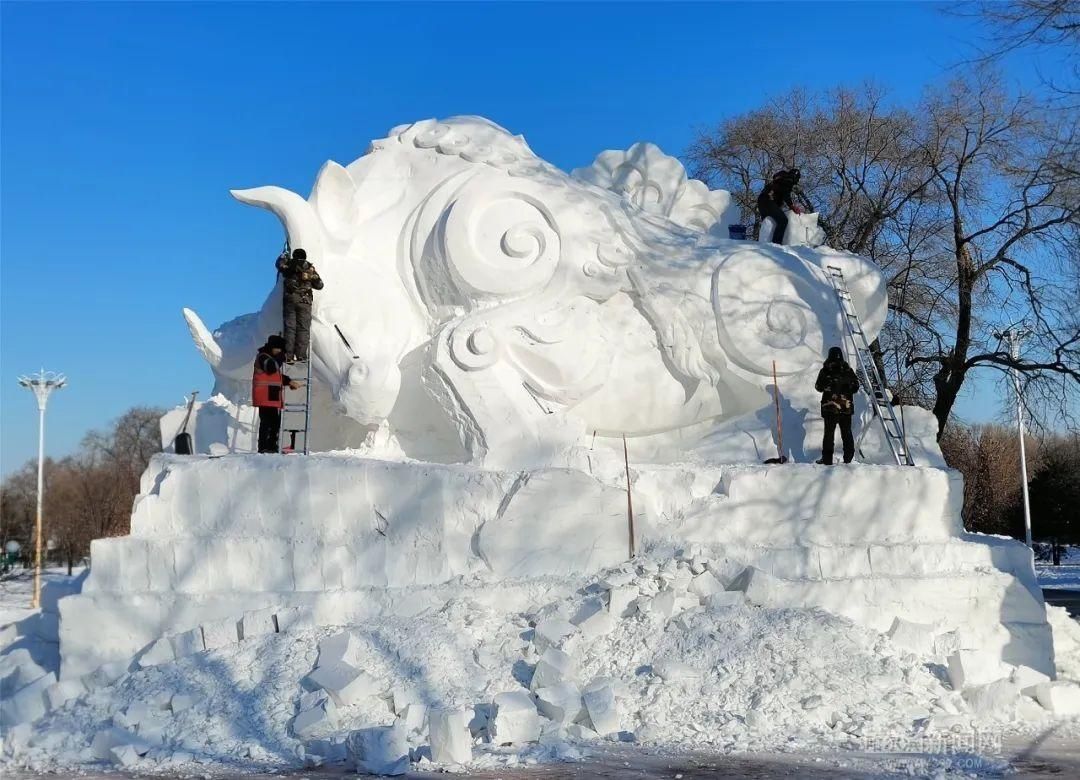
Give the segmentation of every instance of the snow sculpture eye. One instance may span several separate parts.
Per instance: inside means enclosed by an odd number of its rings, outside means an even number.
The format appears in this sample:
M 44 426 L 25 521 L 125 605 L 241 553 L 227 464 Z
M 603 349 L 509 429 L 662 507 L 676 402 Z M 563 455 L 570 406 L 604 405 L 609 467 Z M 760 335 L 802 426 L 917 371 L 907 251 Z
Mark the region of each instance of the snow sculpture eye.
M 739 366 L 760 375 L 769 375 L 775 359 L 777 372 L 783 375 L 804 370 L 820 362 L 824 354 L 826 337 L 835 334 L 835 302 L 823 292 L 824 282 L 812 268 L 795 256 L 779 252 L 767 255 L 757 250 L 743 250 L 730 255 L 718 265 L 713 284 L 713 301 L 716 312 L 718 340 L 725 353 Z
M 523 294 L 543 287 L 554 274 L 561 255 L 561 238 L 554 216 L 541 198 L 542 189 L 525 180 L 503 178 L 499 187 L 493 190 L 491 179 L 481 176 L 481 182 L 472 182 L 450 206 L 439 228 L 439 241 L 444 259 L 450 267 L 458 287 L 467 293 L 495 297 Z

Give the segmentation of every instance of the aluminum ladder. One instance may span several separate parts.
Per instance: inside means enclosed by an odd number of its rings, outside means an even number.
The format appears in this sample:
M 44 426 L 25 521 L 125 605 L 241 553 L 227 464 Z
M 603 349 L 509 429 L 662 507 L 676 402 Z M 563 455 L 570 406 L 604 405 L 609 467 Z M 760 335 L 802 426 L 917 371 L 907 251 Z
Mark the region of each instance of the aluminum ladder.
M 886 440 L 898 465 L 915 465 L 907 446 L 905 433 L 898 422 L 873 356 L 841 268 L 829 265 L 826 269 L 837 297 L 847 333 L 858 360 L 863 389 L 868 389 L 872 408 L 881 425 Z
M 305 364 L 305 379 L 302 402 L 290 402 L 286 396 L 285 404 L 282 410 L 282 422 L 279 434 L 279 452 L 293 453 L 297 452 L 296 438 L 298 434 L 303 434 L 303 444 L 302 451 L 306 456 L 309 452 L 310 410 L 311 392 L 311 350 L 309 342 L 309 350 L 305 360 L 297 361 L 291 365 Z M 286 425 L 286 415 L 296 418 L 302 415 L 302 427 L 297 427 L 299 420 L 290 425 Z M 289 447 L 283 447 L 283 439 L 285 434 L 289 434 Z M 286 385 L 282 392 L 287 394 L 290 390 Z

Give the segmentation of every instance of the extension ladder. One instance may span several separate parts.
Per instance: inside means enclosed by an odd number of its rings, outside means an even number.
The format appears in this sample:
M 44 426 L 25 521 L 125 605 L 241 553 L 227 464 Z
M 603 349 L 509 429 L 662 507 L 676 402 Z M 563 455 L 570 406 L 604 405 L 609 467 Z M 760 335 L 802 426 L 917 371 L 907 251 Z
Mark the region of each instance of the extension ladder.
M 847 334 L 857 357 L 863 386 L 868 389 L 872 408 L 880 423 L 887 442 L 898 465 L 915 465 L 907 446 L 905 434 L 897 419 L 871 351 L 841 269 L 835 266 L 828 265 L 827 272 L 838 299 Z
M 298 434 L 303 434 L 303 443 L 302 452 L 306 455 L 309 451 L 310 412 L 311 390 L 311 350 L 309 342 L 309 349 L 305 360 L 297 362 L 291 365 L 297 365 L 301 363 L 305 364 L 305 379 L 302 402 L 290 402 L 287 396 L 282 412 L 282 422 L 279 437 L 279 451 L 286 453 L 297 453 L 297 446 L 296 439 Z M 294 419 L 302 416 L 302 427 L 298 427 L 299 419 L 289 425 L 285 424 L 287 415 Z M 289 434 L 289 446 L 284 446 L 282 440 L 284 434 Z M 288 393 L 289 389 L 286 385 L 282 392 Z

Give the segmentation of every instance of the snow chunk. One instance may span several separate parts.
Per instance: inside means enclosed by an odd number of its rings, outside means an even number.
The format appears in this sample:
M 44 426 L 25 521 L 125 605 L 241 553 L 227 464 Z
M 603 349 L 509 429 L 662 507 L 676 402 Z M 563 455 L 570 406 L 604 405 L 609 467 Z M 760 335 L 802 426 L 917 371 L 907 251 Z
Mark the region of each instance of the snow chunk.
M 77 679 L 62 680 L 50 686 L 44 691 L 44 695 L 48 709 L 52 710 L 61 707 L 68 702 L 84 694 L 86 689 L 81 680 Z
M 113 662 L 102 665 L 95 670 L 82 676 L 82 682 L 88 691 L 94 691 L 111 685 L 127 673 L 129 669 L 129 662 Z
M 585 689 L 582 698 L 594 730 L 601 735 L 606 735 L 617 732 L 621 729 L 615 699 L 615 691 L 613 686 L 608 680 L 596 680 Z
M 319 666 L 306 676 L 305 683 L 315 688 L 325 690 L 339 706 L 346 706 L 354 703 L 367 696 L 376 695 L 382 690 L 379 682 L 372 675 L 357 669 L 344 661 L 323 666 Z
M 631 605 L 637 599 L 640 594 L 638 588 L 630 585 L 614 587 L 609 590 L 609 597 L 608 608 L 611 615 L 617 618 L 626 617 L 631 614 Z
M 297 737 L 301 739 L 308 737 L 318 732 L 334 729 L 337 725 L 337 708 L 333 699 L 325 696 L 312 706 L 303 710 L 295 716 L 291 725 L 292 733 Z
M 1044 683 L 1050 682 L 1049 676 L 1030 667 L 1022 665 L 1015 668 L 1010 676 L 1010 680 L 1019 687 L 1023 694 L 1035 699 L 1035 686 Z
M 196 628 L 174 635 L 169 638 L 175 658 L 181 658 L 201 652 L 206 648 L 203 641 L 203 636 L 201 628 L 197 627 Z
M 993 682 L 1009 675 L 1009 669 L 995 656 L 983 651 L 961 649 L 949 656 L 947 663 L 949 680 L 955 690 L 960 691 L 966 686 L 983 685 Z
M 492 742 L 497 745 L 511 743 L 517 744 L 538 741 L 541 729 L 538 714 L 532 698 L 526 691 L 515 691 L 497 694 L 493 701 L 494 709 L 490 719 L 489 730 Z
M 1020 694 L 1020 688 L 1005 678 L 987 684 L 970 686 L 963 691 L 963 697 L 974 714 L 980 717 L 991 717 L 1014 706 Z
M 422 731 L 427 720 L 428 716 L 428 709 L 426 705 L 417 703 L 409 703 L 400 715 L 398 722 L 404 726 L 409 733 L 418 733 Z
M 573 682 L 563 682 L 552 686 L 536 689 L 537 707 L 541 714 L 560 725 L 568 725 L 572 723 L 584 714 L 580 689 Z
M 470 720 L 470 713 L 464 709 L 435 710 L 431 713 L 429 726 L 432 760 L 439 763 L 466 764 L 472 759 L 472 740 L 468 725 Z
M 346 749 L 358 772 L 376 775 L 389 775 L 394 776 L 404 774 L 409 767 L 409 752 L 406 729 L 399 725 L 366 728 L 350 732 L 346 740 Z
M 699 679 L 703 676 L 701 672 L 688 664 L 674 660 L 664 659 L 653 664 L 653 672 L 666 682 L 685 680 Z
M 703 600 L 715 594 L 720 593 L 725 591 L 725 587 L 713 573 L 708 571 L 704 571 L 694 577 L 689 586 L 689 590 Z
M 109 755 L 112 761 L 118 765 L 124 767 L 130 767 L 136 765 L 147 750 L 140 754 L 134 745 L 130 744 L 125 744 L 110 748 Z
M 267 607 L 262 609 L 244 612 L 238 624 L 238 630 L 241 640 L 245 640 L 260 636 L 277 632 L 277 627 L 275 615 L 277 609 L 273 607 Z
M 1053 681 L 1039 684 L 1035 686 L 1035 698 L 1046 709 L 1059 716 L 1068 716 L 1080 714 L 1080 686 L 1073 682 L 1065 681 Z
M 542 652 L 548 648 L 562 648 L 578 631 L 578 627 L 563 619 L 555 617 L 542 620 L 535 625 L 533 642 L 537 649 Z
M 328 666 L 342 662 L 353 664 L 359 656 L 359 643 L 355 635 L 350 631 L 344 631 L 321 640 L 318 646 L 319 652 L 316 667 Z
M 724 609 L 737 606 L 743 605 L 746 599 L 744 593 L 740 591 L 724 591 L 710 595 L 706 598 L 703 604 L 710 610 Z
M 536 666 L 531 680 L 530 689 L 534 691 L 540 688 L 552 686 L 571 678 L 575 673 L 574 663 L 570 656 L 564 652 L 553 647 L 547 647 Z
M 924 656 L 933 654 L 936 634 L 934 625 L 912 622 L 896 617 L 890 628 L 886 633 L 896 645 L 917 655 Z
M 172 644 L 168 637 L 161 637 L 154 642 L 138 659 L 138 664 L 140 668 L 146 668 L 168 662 L 175 658 Z
M 188 694 L 173 694 L 169 701 L 169 709 L 175 714 L 189 709 L 201 701 L 196 696 Z

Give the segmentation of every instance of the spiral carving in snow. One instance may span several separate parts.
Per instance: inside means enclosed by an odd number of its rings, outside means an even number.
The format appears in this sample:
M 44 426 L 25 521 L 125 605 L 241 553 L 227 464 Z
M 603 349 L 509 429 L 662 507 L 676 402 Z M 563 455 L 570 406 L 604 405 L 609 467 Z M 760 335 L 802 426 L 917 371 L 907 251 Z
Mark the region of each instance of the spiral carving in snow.
M 713 276 L 712 295 L 719 341 L 728 358 L 744 369 L 760 375 L 770 376 L 774 359 L 777 373 L 785 375 L 801 371 L 821 362 L 826 346 L 826 336 L 835 339 L 835 301 L 828 297 L 826 284 L 818 271 L 793 255 L 777 253 L 767 255 L 758 251 L 742 250 L 730 255 L 719 264 Z
M 504 185 L 492 191 L 492 181 L 486 180 L 477 186 L 472 183 L 453 202 L 441 227 L 441 241 L 444 255 L 453 271 L 456 282 L 466 292 L 492 297 L 512 296 L 539 289 L 552 277 L 559 263 L 561 248 L 560 234 L 549 210 L 525 182 L 518 180 L 504 181 Z

